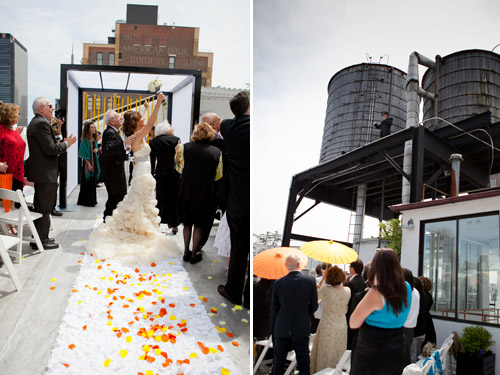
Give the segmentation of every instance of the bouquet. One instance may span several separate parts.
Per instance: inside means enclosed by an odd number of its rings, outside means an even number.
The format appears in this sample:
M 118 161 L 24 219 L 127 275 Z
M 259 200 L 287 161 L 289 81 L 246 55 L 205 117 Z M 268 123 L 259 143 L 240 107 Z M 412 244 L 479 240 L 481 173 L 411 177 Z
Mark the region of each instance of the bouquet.
M 161 80 L 160 80 L 157 78 L 149 82 L 148 86 L 148 90 L 157 94 L 159 94 L 162 84 Z
M 161 92 L 160 90 L 162 85 L 162 81 L 157 78 L 148 83 L 148 89 L 149 91 L 154 93 L 157 95 Z M 164 106 L 168 105 L 166 100 L 161 104 Z

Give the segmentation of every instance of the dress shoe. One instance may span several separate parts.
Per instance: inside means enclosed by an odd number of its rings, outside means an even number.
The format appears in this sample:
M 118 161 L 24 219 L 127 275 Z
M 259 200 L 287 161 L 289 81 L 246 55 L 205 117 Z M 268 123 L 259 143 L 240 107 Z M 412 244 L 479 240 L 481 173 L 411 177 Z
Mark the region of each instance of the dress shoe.
M 229 300 L 232 303 L 236 305 L 240 305 L 241 303 L 241 301 L 237 301 L 232 298 L 225 290 L 225 286 L 223 285 L 218 285 L 218 287 L 217 289 L 219 293 L 220 294 L 225 298 Z
M 46 240 L 42 240 L 42 245 L 44 249 L 44 250 L 48 250 L 57 249 L 59 246 L 59 244 L 54 241 L 51 242 L 50 239 L 44 239 Z M 38 249 L 36 243 L 30 243 L 31 247 L 34 249 Z
M 203 259 L 201 252 L 199 251 L 192 255 L 192 256 L 189 262 L 191 263 L 189 264 L 195 264 L 199 262 Z
M 51 215 L 54 216 L 63 216 L 63 213 L 54 209 L 53 211 L 52 209 Z
M 188 251 L 184 253 L 183 257 L 183 261 L 185 262 L 189 262 L 192 256 L 192 251 Z

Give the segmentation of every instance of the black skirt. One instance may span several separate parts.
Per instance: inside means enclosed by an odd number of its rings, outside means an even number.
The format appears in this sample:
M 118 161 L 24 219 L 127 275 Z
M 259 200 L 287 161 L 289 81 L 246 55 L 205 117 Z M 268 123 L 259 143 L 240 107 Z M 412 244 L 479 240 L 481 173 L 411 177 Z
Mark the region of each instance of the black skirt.
M 97 205 L 97 201 L 96 186 L 97 182 L 95 173 L 90 176 L 89 179 L 86 178 L 84 164 L 82 165 L 81 172 L 81 180 L 79 196 L 78 195 L 77 205 L 80 205 L 89 207 L 93 207 Z
M 352 353 L 351 375 L 401 375 L 405 366 L 405 340 L 403 328 L 389 329 L 380 328 L 371 326 L 365 323 L 359 330 L 357 341 Z

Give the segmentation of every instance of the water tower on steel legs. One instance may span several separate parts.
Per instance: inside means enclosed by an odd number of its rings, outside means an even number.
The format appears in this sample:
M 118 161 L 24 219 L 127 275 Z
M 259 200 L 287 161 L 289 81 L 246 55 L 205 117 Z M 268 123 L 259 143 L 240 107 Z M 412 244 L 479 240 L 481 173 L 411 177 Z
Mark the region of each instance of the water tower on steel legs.
M 331 79 L 328 85 L 328 99 L 320 159 L 320 163 L 326 162 L 350 151 L 363 146 L 379 138 L 381 132 L 373 126 L 373 118 L 379 123 L 381 119 L 381 112 L 389 112 L 389 117 L 393 117 L 392 133 L 405 128 L 407 103 L 406 94 L 406 73 L 390 65 L 371 63 L 364 63 L 345 68 L 335 74 Z M 352 242 L 354 248 L 358 250 L 362 232 L 366 198 L 366 185 L 361 182 L 357 187 L 356 201 L 353 205 L 352 210 L 355 214 L 349 226 L 349 238 Z

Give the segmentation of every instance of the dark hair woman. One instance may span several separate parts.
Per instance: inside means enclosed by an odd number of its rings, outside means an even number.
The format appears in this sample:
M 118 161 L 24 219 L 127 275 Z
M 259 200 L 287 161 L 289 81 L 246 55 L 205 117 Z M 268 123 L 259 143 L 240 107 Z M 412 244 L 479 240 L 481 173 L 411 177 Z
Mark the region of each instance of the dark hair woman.
M 97 181 L 100 176 L 100 169 L 99 160 L 97 156 L 98 150 L 99 151 L 96 127 L 92 122 L 85 124 L 80 145 L 78 157 L 82 159 L 82 169 L 80 185 L 80 190 L 77 203 L 79 205 L 93 207 L 97 204 L 96 189 Z
M 354 311 L 351 316 L 349 324 L 352 329 L 360 328 L 355 349 L 352 354 L 352 360 L 351 375 L 362 375 L 370 373 L 401 374 L 405 366 L 406 353 L 404 331 L 403 326 L 408 316 L 411 304 L 411 286 L 405 281 L 403 271 L 396 253 L 392 249 L 384 248 L 377 251 L 373 259 L 368 276 L 368 280 L 371 287 Z

